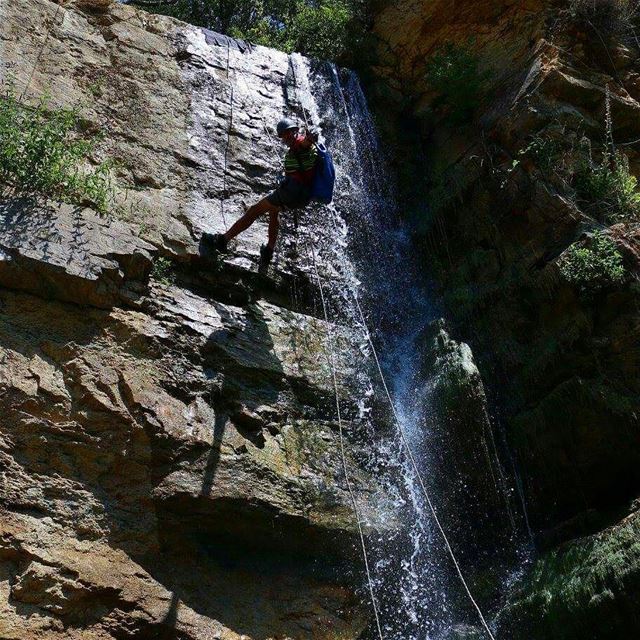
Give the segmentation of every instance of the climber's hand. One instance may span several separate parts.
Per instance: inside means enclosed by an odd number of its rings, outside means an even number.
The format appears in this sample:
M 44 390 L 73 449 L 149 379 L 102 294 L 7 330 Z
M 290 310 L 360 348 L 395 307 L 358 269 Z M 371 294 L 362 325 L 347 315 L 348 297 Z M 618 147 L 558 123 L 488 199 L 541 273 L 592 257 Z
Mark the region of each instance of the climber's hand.
M 316 127 L 310 127 L 306 132 L 306 139 L 313 143 L 315 143 L 318 141 L 319 133 Z

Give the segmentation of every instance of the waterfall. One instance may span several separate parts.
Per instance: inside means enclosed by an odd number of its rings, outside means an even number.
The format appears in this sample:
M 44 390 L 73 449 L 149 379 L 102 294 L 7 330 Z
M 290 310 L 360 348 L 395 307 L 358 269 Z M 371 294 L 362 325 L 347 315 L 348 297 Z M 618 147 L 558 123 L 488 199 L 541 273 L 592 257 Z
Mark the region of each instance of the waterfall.
M 229 208 L 237 208 L 246 170 L 231 163 L 227 174 L 223 152 L 230 135 L 230 112 L 251 123 L 256 165 L 251 187 L 268 193 L 281 149 L 275 149 L 267 126 L 283 115 L 295 116 L 301 124 L 316 125 L 335 159 L 337 178 L 334 203 L 329 206 L 309 206 L 301 215 L 297 234 L 293 232 L 290 215 L 283 215 L 283 232 L 277 250 L 294 259 L 277 263 L 303 282 L 319 278 L 326 299 L 328 320 L 349 328 L 361 343 L 351 367 L 354 380 L 350 402 L 344 402 L 345 431 L 357 463 L 379 479 L 377 493 L 361 491 L 359 509 L 364 528 L 375 601 L 379 609 L 383 634 L 386 640 L 453 640 L 465 637 L 467 627 L 479 629 L 479 618 L 463 588 L 402 441 L 372 357 L 372 344 L 377 350 L 400 425 L 463 571 L 488 616 L 497 608 L 496 593 L 507 582 L 513 558 L 513 541 L 519 537 L 507 512 L 491 521 L 492 513 L 468 515 L 461 497 L 470 498 L 454 468 L 447 470 L 445 425 L 439 425 L 434 407 L 439 391 L 438 373 L 424 370 L 425 331 L 442 313 L 412 250 L 410 234 L 399 214 L 392 176 L 357 76 L 349 70 L 260 47 L 252 47 L 209 32 L 190 41 L 191 50 L 208 63 L 218 91 L 228 92 L 228 108 L 221 118 L 212 118 L 206 92 L 193 94 L 196 129 L 204 137 L 217 136 L 208 155 L 214 177 L 223 171 L 228 179 L 228 192 L 219 192 L 212 177 L 211 193 L 217 193 Z M 491 434 L 482 433 L 482 460 L 464 460 L 465 464 L 489 465 L 492 480 L 485 492 L 502 493 L 511 491 L 501 477 Z M 386 528 L 385 538 L 368 518 L 374 511 L 377 523 L 386 518 L 403 524 Z M 377 638 L 374 625 L 362 637 Z M 276 78 L 283 88 L 282 96 L 276 94 Z M 368 589 L 362 588 L 362 601 L 369 600 Z M 215 225 L 224 222 L 212 214 Z M 238 264 L 247 258 L 236 254 Z M 193 203 L 199 212 L 203 203 Z M 324 314 L 318 304 L 315 313 Z
M 367 331 L 380 350 L 383 369 L 393 395 L 396 413 L 427 484 L 430 480 L 435 441 L 432 435 L 432 380 L 421 371 L 420 358 L 423 329 L 442 314 L 412 255 L 408 231 L 401 223 L 394 195 L 394 185 L 357 74 L 326 63 L 312 62 L 294 54 L 290 59 L 291 73 L 288 78 L 289 102 L 300 118 L 318 127 L 334 157 L 337 171 L 336 198 L 330 207 L 318 207 L 308 214 L 308 231 L 323 262 L 332 266 L 338 276 L 327 282 L 334 317 L 361 330 L 363 357 L 371 356 Z M 451 630 L 461 623 L 477 625 L 478 619 L 465 596 L 417 482 L 416 474 L 401 447 L 396 426 L 390 421 L 382 428 L 373 417 L 373 406 L 385 401 L 374 372 L 368 368 L 361 377 L 359 428 L 358 436 L 369 469 L 386 479 L 387 500 L 401 513 L 405 528 L 393 538 L 367 541 L 376 597 L 385 638 L 400 640 L 431 640 L 462 637 Z M 437 502 L 446 499 L 447 487 L 431 487 Z M 313 234 L 314 225 L 332 225 L 331 235 Z M 361 324 L 356 298 L 364 308 L 367 327 Z M 474 550 L 462 551 L 463 561 L 470 560 Z M 495 571 L 504 581 L 508 573 L 503 567 Z M 367 637 L 376 636 L 373 627 Z

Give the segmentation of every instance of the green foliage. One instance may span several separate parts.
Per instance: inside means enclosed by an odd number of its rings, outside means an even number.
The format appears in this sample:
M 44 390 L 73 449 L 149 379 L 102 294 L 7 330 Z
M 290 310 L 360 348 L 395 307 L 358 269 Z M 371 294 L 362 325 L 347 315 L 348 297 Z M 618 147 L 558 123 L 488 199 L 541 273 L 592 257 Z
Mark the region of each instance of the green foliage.
M 529 157 L 533 160 L 538 168 L 544 173 L 548 173 L 553 167 L 556 159 L 561 150 L 561 145 L 557 140 L 537 134 L 536 133 L 526 147 L 519 152 L 519 155 Z
M 560 271 L 566 280 L 577 287 L 581 293 L 589 295 L 595 294 L 605 288 L 623 283 L 626 276 L 622 255 L 617 249 L 614 241 L 600 232 L 595 232 L 588 245 L 580 244 L 574 244 L 570 246 L 559 262 Z
M 166 285 L 174 284 L 176 276 L 173 264 L 168 258 L 160 256 L 155 259 L 151 274 L 152 278 L 157 281 Z
M 84 139 L 75 135 L 79 117 L 77 110 L 59 109 L 50 109 L 47 98 L 43 97 L 36 107 L 25 106 L 16 99 L 11 91 L 0 99 L 0 181 L 21 194 L 46 196 L 73 204 L 88 204 L 102 214 L 108 213 L 113 195 L 110 177 L 110 164 L 105 162 L 93 169 L 81 169 L 95 145 L 96 138 Z
M 596 162 L 589 155 L 589 159 L 579 164 L 574 179 L 574 184 L 579 198 L 589 207 L 598 209 L 598 216 L 607 222 L 636 221 L 640 218 L 640 193 L 637 187 L 637 179 L 629 171 L 628 159 L 621 152 L 616 152 L 612 159 L 609 154 L 605 154 L 601 162 Z
M 227 0 L 179 0 L 174 3 L 165 3 L 155 6 L 153 10 L 238 38 L 246 39 L 255 43 L 280 49 L 289 52 L 298 51 L 306 55 L 327 59 L 351 59 L 350 54 L 364 39 L 368 15 L 367 0 L 240 0 L 233 2 Z
M 326 0 L 316 7 L 303 3 L 299 3 L 300 9 L 296 14 L 288 30 L 289 34 L 287 51 L 301 51 L 311 56 L 324 59 L 337 59 L 344 53 L 345 49 L 350 43 L 349 28 L 354 18 L 353 7 L 342 0 Z
M 469 49 L 448 43 L 435 54 L 427 64 L 426 79 L 431 88 L 440 94 L 434 106 L 444 106 L 447 112 L 447 116 L 452 124 L 459 124 L 468 123 L 472 118 L 477 104 L 485 89 L 488 73 L 479 71 L 479 59 Z
M 251 28 L 263 15 L 265 2 L 258 0 L 178 0 L 150 5 L 143 0 L 138 3 L 132 0 L 131 4 L 159 13 L 172 16 L 179 19 L 223 33 L 229 33 L 232 28 L 243 30 Z M 287 3 L 277 1 L 272 4 L 280 4 L 284 5 Z

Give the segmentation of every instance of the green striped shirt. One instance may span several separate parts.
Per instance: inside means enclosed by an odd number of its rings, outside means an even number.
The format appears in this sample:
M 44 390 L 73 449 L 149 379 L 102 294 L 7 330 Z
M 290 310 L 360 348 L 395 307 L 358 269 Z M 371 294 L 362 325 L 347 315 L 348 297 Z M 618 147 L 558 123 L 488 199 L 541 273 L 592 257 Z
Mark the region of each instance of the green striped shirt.
M 308 183 L 313 179 L 313 171 L 315 168 L 318 157 L 318 152 L 316 146 L 312 145 L 308 148 L 303 148 L 302 143 L 305 139 L 305 135 L 299 134 L 294 143 L 286 154 L 284 161 L 285 173 L 303 182 Z

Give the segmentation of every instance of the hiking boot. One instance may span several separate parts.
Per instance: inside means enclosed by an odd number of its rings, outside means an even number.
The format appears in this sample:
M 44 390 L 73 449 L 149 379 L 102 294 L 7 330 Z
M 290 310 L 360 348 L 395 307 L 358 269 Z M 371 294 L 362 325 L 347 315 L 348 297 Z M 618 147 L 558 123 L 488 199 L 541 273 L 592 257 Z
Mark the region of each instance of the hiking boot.
M 213 249 L 219 252 L 224 253 L 228 252 L 228 243 L 224 235 L 225 234 L 217 234 L 203 233 L 202 239 L 204 243 Z
M 272 248 L 267 245 L 262 245 L 260 249 L 260 261 L 264 264 L 268 264 L 272 260 L 274 252 Z

